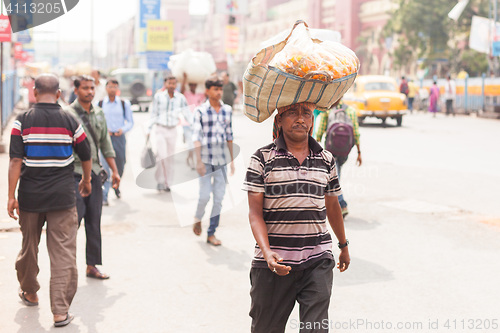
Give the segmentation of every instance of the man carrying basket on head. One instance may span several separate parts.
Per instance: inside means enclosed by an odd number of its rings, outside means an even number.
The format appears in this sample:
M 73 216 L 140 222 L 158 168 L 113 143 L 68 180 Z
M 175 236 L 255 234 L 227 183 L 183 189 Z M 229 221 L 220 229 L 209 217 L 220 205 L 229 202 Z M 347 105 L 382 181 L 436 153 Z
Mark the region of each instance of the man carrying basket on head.
M 287 321 L 296 301 L 300 304 L 300 322 L 301 332 L 328 332 L 328 310 L 333 282 L 333 270 L 335 262 L 332 250 L 332 238 L 326 226 L 327 217 L 337 239 L 340 250 L 338 269 L 342 272 L 349 268 L 350 260 L 341 210 L 337 197 L 341 194 L 334 158 L 331 153 L 323 149 L 312 136 L 313 118 L 314 109 L 327 110 L 341 97 L 354 81 L 359 65 L 354 53 L 341 45 L 325 45 L 336 52 L 341 61 L 348 59 L 354 61 L 354 71 L 338 78 L 339 70 L 331 71 L 318 69 L 306 71 L 317 64 L 309 55 L 325 52 L 321 41 L 311 40 L 305 22 L 297 22 L 289 37 L 284 41 L 260 52 L 250 63 L 244 77 L 245 114 L 251 119 L 258 122 L 265 120 L 277 109 L 273 132 L 275 140 L 270 144 L 257 150 L 251 158 L 243 188 L 248 192 L 250 225 L 257 244 L 250 274 L 252 303 L 250 313 L 253 333 L 269 333 L 284 332 Z M 301 53 L 293 54 L 287 46 L 300 44 Z M 324 66 L 334 63 L 327 55 L 321 57 L 331 61 Z M 290 64 L 296 62 L 288 68 L 282 64 Z M 303 45 L 308 41 L 313 45 Z M 296 70 L 307 69 L 300 73 Z

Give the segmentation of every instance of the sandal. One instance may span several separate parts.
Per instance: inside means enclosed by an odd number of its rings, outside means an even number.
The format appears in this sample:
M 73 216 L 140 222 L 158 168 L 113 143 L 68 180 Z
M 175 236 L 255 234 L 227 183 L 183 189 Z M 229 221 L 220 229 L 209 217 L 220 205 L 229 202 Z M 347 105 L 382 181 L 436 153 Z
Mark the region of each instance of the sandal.
M 223 243 L 213 235 L 208 237 L 207 238 L 207 243 L 209 243 L 211 245 L 215 246 L 219 246 Z
M 68 313 L 66 315 L 66 319 L 62 320 L 63 321 L 58 321 L 54 322 L 54 326 L 57 327 L 63 327 L 69 324 L 74 318 L 74 316 L 72 314 Z
M 103 280 L 105 279 L 109 279 L 110 277 L 109 275 L 102 273 L 97 269 L 98 268 L 94 266 L 89 270 L 87 270 L 87 272 L 86 276 L 92 278 Z
M 24 291 L 20 290 L 18 294 L 22 301 L 26 306 L 38 306 L 39 303 L 38 302 L 34 302 L 30 301 L 26 298 L 25 293 Z
M 193 231 L 195 235 L 200 236 L 202 232 L 202 228 L 201 221 L 200 221 L 193 223 Z

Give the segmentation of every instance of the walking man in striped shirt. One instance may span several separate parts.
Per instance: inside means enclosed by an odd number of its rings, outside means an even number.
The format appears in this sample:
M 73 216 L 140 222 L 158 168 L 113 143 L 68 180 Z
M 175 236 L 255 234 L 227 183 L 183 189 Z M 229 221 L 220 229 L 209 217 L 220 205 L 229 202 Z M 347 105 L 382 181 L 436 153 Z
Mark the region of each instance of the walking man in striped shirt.
M 54 317 L 54 325 L 58 327 L 67 325 L 74 318 L 68 311 L 77 289 L 76 240 L 78 227 L 75 190 L 73 174 L 74 167 L 73 147 L 82 162 L 83 175 L 78 185 L 79 195 L 87 197 L 91 192 L 91 147 L 82 126 L 68 113 L 63 110 L 57 102 L 61 94 L 58 78 L 52 74 L 43 74 L 35 80 L 35 96 L 37 102 L 32 109 L 18 116 L 11 133 L 8 196 L 8 213 L 11 218 L 18 219 L 13 210 L 17 211 L 23 239 L 22 248 L 16 260 L 17 277 L 20 283 L 19 297 L 26 306 L 38 306 L 37 291 L 41 288 L 37 280 L 38 271 L 38 249 L 43 227 L 46 221 L 47 246 L 51 265 L 50 294 L 51 309 Z M 14 193 L 19 181 L 18 200 Z
M 181 116 L 189 120 L 189 110 L 186 99 L 182 94 L 176 91 L 177 84 L 177 80 L 175 76 L 170 76 L 164 79 L 164 88 L 156 93 L 154 97 L 150 124 L 148 128 L 147 140 L 149 140 L 151 129 L 155 126 L 157 156 L 159 161 L 155 176 L 157 183 L 157 190 L 169 192 L 171 183 L 173 180 L 173 159 L 177 138 L 177 126 L 180 122 Z
M 339 242 L 340 254 L 337 267 L 342 272 L 348 268 L 350 260 L 341 211 L 337 196 L 341 194 L 334 159 L 331 153 L 325 150 L 310 136 L 313 122 L 314 103 L 300 103 L 280 108 L 276 117 L 279 132 L 276 140 L 271 144 L 259 149 L 251 158 L 244 185 L 244 189 L 248 192 L 250 225 L 257 244 L 250 274 L 252 303 L 250 313 L 253 333 L 282 333 L 296 301 L 300 304 L 300 332 L 328 332 L 328 310 L 333 282 L 333 270 L 335 263 L 332 251 L 332 238 L 327 229 L 327 218 Z

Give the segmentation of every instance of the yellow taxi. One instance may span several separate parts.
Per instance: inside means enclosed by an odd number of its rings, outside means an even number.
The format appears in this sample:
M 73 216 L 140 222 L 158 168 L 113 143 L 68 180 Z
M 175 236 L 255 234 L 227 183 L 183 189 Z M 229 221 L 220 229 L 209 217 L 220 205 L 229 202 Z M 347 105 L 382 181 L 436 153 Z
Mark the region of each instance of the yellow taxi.
M 354 106 L 357 110 L 358 119 L 361 124 L 366 117 L 374 117 L 382 120 L 384 125 L 387 118 L 391 118 L 396 120 L 398 126 L 402 125 L 402 118 L 407 112 L 406 96 L 399 92 L 399 87 L 395 79 L 387 76 L 375 75 L 360 75 L 348 92 L 344 95 L 343 99 L 344 103 Z

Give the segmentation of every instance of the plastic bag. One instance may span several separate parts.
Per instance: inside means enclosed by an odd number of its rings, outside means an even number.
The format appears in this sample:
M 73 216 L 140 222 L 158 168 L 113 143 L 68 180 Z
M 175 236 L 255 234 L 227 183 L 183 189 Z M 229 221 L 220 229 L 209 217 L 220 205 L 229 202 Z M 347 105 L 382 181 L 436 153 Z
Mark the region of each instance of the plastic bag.
M 339 43 L 331 41 L 322 42 L 318 40 L 311 39 L 309 31 L 306 26 L 303 24 L 298 26 L 293 31 L 284 48 L 272 60 L 268 65 L 278 68 L 284 72 L 298 76 L 307 79 L 320 80 L 325 82 L 329 82 L 356 73 L 359 69 L 359 61 L 354 52 L 345 46 Z
M 216 71 L 216 66 L 212 55 L 206 52 L 196 52 L 190 49 L 189 49 L 181 53 L 170 57 L 170 60 L 168 65 L 173 74 L 178 80 L 182 80 L 183 76 L 183 72 L 187 74 L 188 83 L 204 83 L 206 79 Z

